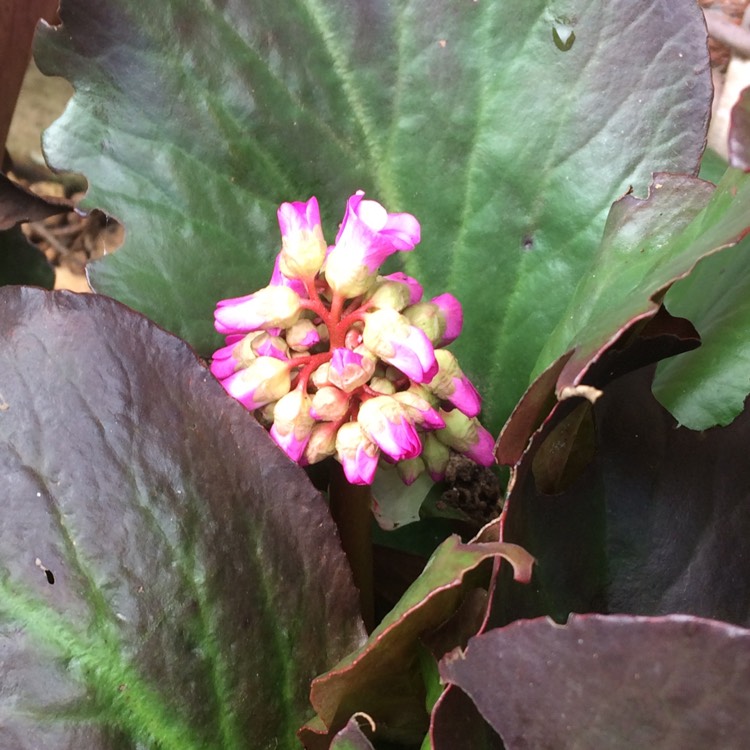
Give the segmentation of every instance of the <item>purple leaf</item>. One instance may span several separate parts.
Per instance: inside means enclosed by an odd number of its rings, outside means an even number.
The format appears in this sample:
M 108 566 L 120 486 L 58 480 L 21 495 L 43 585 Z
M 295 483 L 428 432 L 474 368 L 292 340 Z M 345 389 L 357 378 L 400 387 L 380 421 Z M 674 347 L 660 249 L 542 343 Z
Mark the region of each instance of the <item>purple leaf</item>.
M 586 748 L 684 750 L 744 750 L 750 746 L 750 724 L 747 720 L 746 686 L 750 683 L 750 631 L 721 623 L 682 616 L 651 618 L 619 616 L 575 616 L 563 627 L 545 619 L 518 622 L 471 639 L 466 650 L 448 656 L 440 663 L 442 679 L 463 689 L 502 738 L 507 750 Z

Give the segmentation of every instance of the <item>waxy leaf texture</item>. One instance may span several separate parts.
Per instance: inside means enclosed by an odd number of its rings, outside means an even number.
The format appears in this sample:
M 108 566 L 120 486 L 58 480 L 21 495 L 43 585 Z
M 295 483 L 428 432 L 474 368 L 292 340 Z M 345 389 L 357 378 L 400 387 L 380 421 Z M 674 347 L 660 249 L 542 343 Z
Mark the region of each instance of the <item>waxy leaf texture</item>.
M 486 396 L 485 421 L 498 431 L 526 387 L 548 333 L 557 325 L 597 247 L 610 204 L 630 188 L 644 196 L 652 171 L 696 173 L 704 142 L 712 94 L 703 17 L 694 0 L 636 0 L 625 3 L 572 0 L 557 10 L 544 0 L 519 3 L 413 0 L 373 3 L 368 0 L 261 0 L 251 3 L 115 0 L 63 0 L 61 28 L 49 28 L 37 39 L 36 56 L 43 71 L 70 79 L 77 91 L 64 116 L 45 134 L 45 150 L 53 166 L 83 172 L 91 184 L 85 206 L 98 206 L 125 223 L 126 245 L 90 268 L 92 286 L 141 311 L 207 354 L 219 345 L 210 319 L 215 300 L 245 294 L 266 284 L 280 242 L 273 215 L 279 202 L 319 197 L 329 236 L 349 194 L 360 187 L 394 211 L 412 212 L 423 225 L 423 243 L 404 263 L 406 270 L 425 284 L 429 296 L 449 289 L 463 303 L 468 334 L 455 343 L 460 362 Z
M 555 435 L 549 423 L 535 437 L 516 469 L 516 478 L 504 510 L 503 539 L 523 546 L 538 559 L 533 584 L 525 588 L 507 584 L 498 599 L 505 611 L 504 619 L 547 614 L 563 620 L 571 611 L 657 615 L 681 613 L 750 626 L 750 597 L 744 541 L 750 533 L 750 468 L 745 458 L 750 432 L 750 411 L 746 410 L 731 425 L 698 432 L 680 426 L 650 393 L 654 367 L 645 367 L 608 384 L 592 409 L 596 438 L 595 453 L 590 464 L 570 486 L 554 494 L 545 494 L 537 487 L 533 470 L 535 457 Z
M 0 495 L 4 499 L 0 532 L 0 663 L 4 677 L 0 691 L 0 747 L 29 750 L 47 747 L 57 750 L 188 750 L 292 747 L 297 728 L 312 714 L 308 701 L 309 681 L 363 642 L 357 594 L 325 503 L 299 468 L 284 456 L 246 410 L 227 396 L 186 344 L 120 304 L 102 297 L 7 287 L 0 290 Z
M 518 622 L 473 638 L 464 652 L 447 656 L 440 665 L 443 679 L 464 689 L 503 740 L 506 750 L 533 748 L 632 750 L 636 748 L 658 748 L 662 750 L 704 750 L 708 748 L 744 750 L 750 743 L 744 687 L 750 679 L 750 631 L 721 623 L 684 616 L 657 618 L 585 615 L 572 617 L 564 627 L 545 619 Z

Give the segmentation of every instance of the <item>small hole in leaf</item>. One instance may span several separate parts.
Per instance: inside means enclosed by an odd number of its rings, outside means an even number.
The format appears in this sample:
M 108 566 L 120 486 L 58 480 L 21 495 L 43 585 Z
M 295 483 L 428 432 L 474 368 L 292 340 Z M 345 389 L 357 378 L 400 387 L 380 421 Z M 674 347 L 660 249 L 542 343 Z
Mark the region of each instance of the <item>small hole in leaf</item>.
M 39 558 L 35 558 L 35 565 L 44 573 L 48 583 L 51 585 L 53 585 L 55 581 L 54 575 L 51 570 L 46 567 Z
M 522 241 L 522 246 L 523 250 L 528 251 L 532 250 L 534 246 L 534 240 L 532 236 L 526 234 Z

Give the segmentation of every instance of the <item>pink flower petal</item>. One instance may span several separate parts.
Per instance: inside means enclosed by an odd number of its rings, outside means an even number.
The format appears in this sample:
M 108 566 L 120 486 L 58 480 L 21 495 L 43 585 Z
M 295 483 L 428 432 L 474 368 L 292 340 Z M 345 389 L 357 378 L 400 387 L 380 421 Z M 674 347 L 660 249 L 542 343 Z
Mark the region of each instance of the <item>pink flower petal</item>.
M 217 379 L 222 380 L 230 376 L 236 371 L 237 360 L 231 355 L 237 343 L 223 347 L 214 352 L 210 367 L 210 371 Z
M 433 346 L 424 332 L 414 326 L 410 326 L 408 334 L 405 340 L 393 341 L 394 355 L 390 357 L 382 357 L 387 362 L 400 370 L 416 383 L 423 383 L 430 382 L 439 369 L 435 358 Z
M 477 442 L 464 452 L 466 456 L 480 465 L 485 466 L 491 466 L 495 464 L 495 441 L 491 434 L 482 426 L 477 424 Z
M 390 396 L 378 396 L 367 401 L 360 407 L 358 421 L 367 437 L 371 440 L 388 456 L 396 461 L 415 458 L 422 452 L 422 444 L 414 424 L 408 419 L 406 410 L 397 400 Z
M 274 267 L 269 286 L 285 286 L 290 288 L 298 294 L 301 299 L 308 299 L 307 291 L 304 282 L 299 279 L 292 279 L 285 276 L 280 269 L 280 254 L 276 256 Z
M 433 298 L 431 302 L 439 307 L 446 324 L 446 327 L 441 340 L 438 344 L 439 347 L 444 347 L 453 341 L 460 335 L 463 325 L 463 313 L 461 304 L 453 295 L 446 293 Z
M 411 251 L 420 239 L 419 222 L 409 214 L 388 214 L 381 204 L 365 199 L 363 191 L 359 191 L 347 201 L 346 212 L 334 245 L 326 260 L 326 278 L 330 286 L 337 292 L 351 298 L 366 292 L 373 282 L 375 273 L 388 256 L 398 251 Z
M 451 403 L 468 417 L 476 417 L 481 410 L 481 398 L 477 390 L 466 376 L 452 378 L 455 390 L 447 398 Z
M 360 424 L 356 422 L 343 423 L 336 436 L 336 457 L 342 465 L 347 480 L 352 484 L 364 485 L 372 483 L 377 468 L 380 452 L 377 446 L 365 435 Z
M 422 299 L 423 293 L 423 287 L 417 280 L 401 272 L 396 272 L 382 277 L 385 279 L 394 281 L 407 285 L 410 291 L 410 299 L 409 304 L 413 305 L 417 303 Z
M 277 212 L 277 216 L 282 236 L 289 235 L 304 231 L 311 231 L 321 224 L 318 200 L 314 196 L 305 202 L 286 202 L 281 204 Z
M 270 435 L 274 440 L 294 462 L 299 462 L 310 439 L 310 433 L 305 434 L 301 439 L 296 435 L 294 430 L 285 435 L 281 434 L 274 424 L 270 430 Z

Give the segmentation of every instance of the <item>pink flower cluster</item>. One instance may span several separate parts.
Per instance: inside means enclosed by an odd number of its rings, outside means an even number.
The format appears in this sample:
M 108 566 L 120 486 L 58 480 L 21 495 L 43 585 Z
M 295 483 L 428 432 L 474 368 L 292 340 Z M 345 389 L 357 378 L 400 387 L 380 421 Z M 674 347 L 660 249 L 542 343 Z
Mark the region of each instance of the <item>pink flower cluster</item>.
M 328 247 L 323 236 L 317 200 L 282 204 L 277 212 L 283 241 L 269 286 L 250 295 L 219 302 L 215 312 L 215 328 L 226 337 L 226 345 L 214 353 L 211 369 L 228 393 L 254 412 L 280 447 L 295 461 L 307 466 L 334 455 L 352 484 L 371 484 L 380 459 L 395 463 L 402 479 L 408 484 L 426 470 L 435 481 L 442 479 L 452 449 L 485 466 L 493 463 L 494 440 L 476 419 L 482 405 L 478 393 L 445 346 L 458 336 L 462 327 L 461 304 L 449 293 L 424 302 L 421 284 L 402 273 L 378 276 L 380 265 L 395 251 L 411 251 L 420 241 L 420 225 L 410 213 L 388 213 L 378 202 L 365 200 L 361 191 L 350 197 L 334 246 Z

